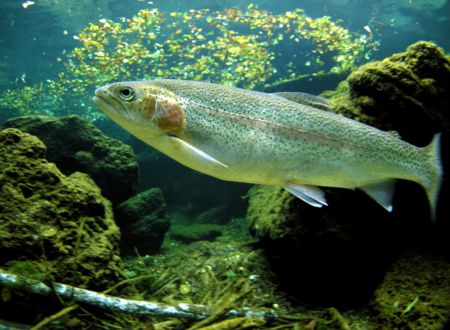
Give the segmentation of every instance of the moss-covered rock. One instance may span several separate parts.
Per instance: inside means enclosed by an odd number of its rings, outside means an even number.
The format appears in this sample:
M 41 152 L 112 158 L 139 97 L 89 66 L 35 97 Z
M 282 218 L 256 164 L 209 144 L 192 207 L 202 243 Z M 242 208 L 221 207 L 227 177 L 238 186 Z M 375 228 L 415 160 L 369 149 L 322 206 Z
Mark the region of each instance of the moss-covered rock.
M 295 197 L 279 187 L 267 186 L 254 186 L 248 193 L 249 204 L 247 212 L 247 218 L 250 230 L 254 236 L 262 239 L 266 238 L 272 240 L 276 240 L 281 239 L 287 235 L 293 235 L 292 229 L 300 223 L 295 220 L 299 215 L 295 208 L 299 205 L 294 201 Z
M 324 94 L 337 112 L 365 122 L 384 130 L 395 130 L 408 142 L 419 145 L 426 145 L 431 139 L 434 133 L 448 131 L 450 126 L 450 115 L 447 110 L 450 106 L 450 100 L 447 95 L 450 88 L 450 58 L 437 46 L 428 42 L 419 42 L 410 46 L 405 52 L 394 55 L 381 61 L 372 62 L 357 68 L 335 92 L 328 92 Z
M 383 282 L 376 291 L 372 305 L 378 317 L 379 323 L 384 329 L 423 329 L 438 330 L 443 329 L 450 310 L 450 262 L 444 258 L 433 255 L 415 254 L 408 254 L 394 263 L 386 275 Z
M 47 147 L 46 157 L 50 162 L 54 162 L 63 173 L 68 175 L 76 171 L 84 172 L 90 175 L 101 189 L 104 196 L 111 200 L 114 204 L 119 203 L 131 196 L 135 193 L 139 179 L 139 171 L 137 162 L 132 148 L 118 140 L 109 138 L 93 125 L 77 116 L 72 115 L 63 117 L 37 116 L 30 116 L 13 118 L 4 123 L 4 127 L 14 127 L 26 132 L 37 136 L 44 142 Z
M 47 148 L 38 138 L 15 129 L 6 129 L 0 132 L 0 265 L 28 276 L 35 274 L 52 280 L 95 289 L 103 289 L 121 278 L 121 261 L 118 248 L 120 232 L 114 222 L 110 204 L 100 193 L 99 189 L 88 175 L 76 172 L 68 176 L 63 175 L 54 164 L 48 162 L 43 158 Z
M 169 231 L 169 235 L 171 239 L 179 241 L 185 243 L 190 243 L 198 241 L 212 241 L 216 238 L 222 234 L 222 226 L 214 224 L 189 224 L 191 225 L 183 224 L 174 224 Z
M 222 205 L 214 207 L 213 207 L 206 210 L 198 214 L 195 218 L 193 222 L 195 223 L 208 224 L 223 224 L 227 223 L 230 219 L 230 211 L 226 206 Z
M 170 226 L 170 220 L 167 214 L 166 205 L 162 191 L 158 188 L 151 188 L 132 197 L 119 205 L 116 209 L 115 213 L 117 222 L 121 229 L 122 235 L 122 252 L 134 254 L 136 248 L 140 254 L 151 254 L 159 251 L 165 235 Z
M 345 308 L 357 306 L 370 298 L 385 270 L 389 261 L 391 242 L 392 222 L 388 214 L 374 202 L 367 198 L 362 192 L 348 190 L 326 189 L 328 206 L 323 208 L 312 207 L 278 187 L 256 186 L 249 191 L 248 197 L 249 205 L 247 215 L 250 232 L 257 238 L 271 260 L 282 286 L 292 295 L 297 295 L 303 300 L 313 304 L 328 305 L 337 305 Z

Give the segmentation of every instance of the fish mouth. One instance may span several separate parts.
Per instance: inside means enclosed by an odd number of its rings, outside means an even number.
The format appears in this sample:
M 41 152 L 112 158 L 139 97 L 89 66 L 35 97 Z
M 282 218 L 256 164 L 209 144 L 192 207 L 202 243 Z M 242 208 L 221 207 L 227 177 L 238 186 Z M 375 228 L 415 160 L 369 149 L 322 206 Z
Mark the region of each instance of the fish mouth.
M 115 99 L 115 98 L 106 87 L 109 85 L 95 89 L 95 95 L 93 98 L 93 100 L 99 109 L 105 113 L 110 118 L 117 122 L 120 122 L 124 120 L 124 114 L 126 114 L 127 110 L 121 102 Z
M 115 98 L 108 88 L 108 85 L 95 89 L 95 95 L 93 98 L 93 100 L 99 109 L 105 113 L 108 117 L 120 125 L 123 126 L 129 125 L 130 121 L 134 125 L 140 125 L 139 121 L 132 117 L 129 112 L 126 108 L 125 105 Z
M 98 96 L 94 96 L 92 100 L 93 100 L 96 105 L 102 110 L 107 107 L 109 107 L 109 105 L 102 97 Z
M 95 90 L 95 96 L 92 98 L 95 103 L 100 109 L 101 110 L 107 114 L 116 113 L 115 106 L 112 104 L 111 100 L 112 98 L 107 92 L 104 88 L 99 88 Z

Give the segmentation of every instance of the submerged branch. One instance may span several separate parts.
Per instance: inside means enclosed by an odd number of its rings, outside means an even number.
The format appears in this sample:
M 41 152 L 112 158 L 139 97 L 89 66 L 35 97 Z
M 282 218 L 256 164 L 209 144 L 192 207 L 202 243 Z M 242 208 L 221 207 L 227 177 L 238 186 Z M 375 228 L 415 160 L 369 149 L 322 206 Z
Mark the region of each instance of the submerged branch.
M 12 288 L 40 295 L 49 296 L 56 294 L 62 299 L 92 306 L 114 312 L 138 315 L 152 315 L 176 317 L 180 318 L 203 319 L 211 316 L 215 313 L 204 305 L 200 305 L 181 303 L 175 306 L 168 305 L 156 302 L 131 300 L 108 295 L 85 289 L 79 288 L 64 284 L 58 283 L 53 283 L 53 288 L 39 281 L 22 276 L 9 273 L 0 268 L 0 284 Z M 224 314 L 225 318 L 249 317 L 264 318 L 275 318 L 278 316 L 271 310 L 255 310 L 248 308 L 241 308 L 239 309 L 233 309 Z

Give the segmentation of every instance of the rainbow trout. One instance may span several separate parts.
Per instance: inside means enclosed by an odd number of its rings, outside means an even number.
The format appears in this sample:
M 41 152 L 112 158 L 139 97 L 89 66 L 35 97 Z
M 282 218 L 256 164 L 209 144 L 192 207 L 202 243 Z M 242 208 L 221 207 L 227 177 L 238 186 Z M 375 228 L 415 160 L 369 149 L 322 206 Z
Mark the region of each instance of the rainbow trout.
M 98 107 L 114 121 L 139 139 L 184 165 L 195 170 L 223 180 L 285 187 L 289 192 L 313 206 L 321 207 L 327 204 L 324 194 L 318 186 L 349 188 L 360 188 L 390 212 L 392 209 L 392 195 L 395 179 L 403 179 L 416 182 L 424 187 L 434 216 L 440 187 L 442 171 L 439 154 L 439 134 L 428 147 L 420 148 L 400 140 L 392 134 L 322 109 L 329 107 L 324 99 L 301 93 L 264 93 L 203 82 L 163 79 L 151 81 L 117 82 L 96 89 L 94 100 Z

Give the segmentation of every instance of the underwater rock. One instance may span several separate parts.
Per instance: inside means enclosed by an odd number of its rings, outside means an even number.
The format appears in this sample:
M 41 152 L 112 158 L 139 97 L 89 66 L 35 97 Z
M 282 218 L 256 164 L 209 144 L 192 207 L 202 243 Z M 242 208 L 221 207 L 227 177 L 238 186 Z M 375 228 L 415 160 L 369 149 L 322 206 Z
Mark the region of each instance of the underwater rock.
M 410 253 L 395 262 L 387 273 L 383 282 L 376 291 L 372 306 L 378 316 L 378 320 L 381 328 L 392 329 L 444 329 L 444 325 L 447 319 L 450 308 L 450 262 L 444 258 L 433 255 Z
M 273 270 L 279 278 L 280 285 L 292 295 L 296 295 L 311 304 L 332 305 L 347 309 L 365 303 L 375 289 L 388 264 L 386 257 L 390 252 L 391 219 L 385 215 L 385 211 L 359 191 L 331 189 L 325 189 L 329 206 L 322 208 L 314 208 L 296 198 L 281 188 L 268 186 L 255 186 L 248 193 L 249 205 L 247 215 L 250 233 L 259 240 L 259 245 L 264 249 L 272 264 Z
M 17 129 L 6 129 L 0 132 L 0 265 L 8 271 L 32 277 L 95 289 L 104 289 L 122 278 L 121 260 L 118 248 L 120 233 L 114 221 L 109 201 L 102 197 L 99 189 L 88 175 L 76 172 L 68 176 L 63 175 L 54 164 L 48 162 L 44 158 L 46 147 L 37 137 L 24 133 Z
M 47 147 L 46 157 L 50 162 L 54 162 L 63 173 L 68 175 L 76 171 L 84 172 L 90 175 L 101 189 L 103 195 L 115 204 L 119 203 L 133 195 L 136 191 L 139 180 L 139 168 L 132 148 L 118 140 L 109 138 L 93 125 L 77 116 L 72 115 L 63 117 L 37 116 L 28 116 L 13 118 L 4 123 L 4 127 L 14 127 L 26 132 L 37 136 L 44 142 Z
M 424 146 L 431 141 L 434 133 L 448 131 L 450 126 L 450 115 L 447 110 L 450 106 L 448 95 L 450 88 L 450 58 L 437 46 L 428 42 L 418 42 L 408 47 L 406 51 L 392 56 L 381 61 L 373 62 L 364 65 L 355 70 L 335 91 L 322 94 L 328 98 L 336 112 L 364 122 L 384 130 L 395 130 L 400 134 L 401 138 L 413 144 Z
M 121 229 L 123 246 L 122 251 L 126 254 L 134 254 L 136 249 L 141 254 L 151 254 L 159 251 L 165 235 L 170 226 L 170 220 L 167 214 L 166 205 L 162 191 L 158 188 L 152 188 L 134 196 L 120 204 L 116 209 L 115 215 L 117 223 Z
M 179 241 L 185 243 L 190 243 L 200 241 L 214 241 L 218 237 L 222 235 L 222 226 L 215 224 L 193 224 L 185 225 L 187 224 L 174 224 L 171 228 L 169 235 L 171 239 Z

